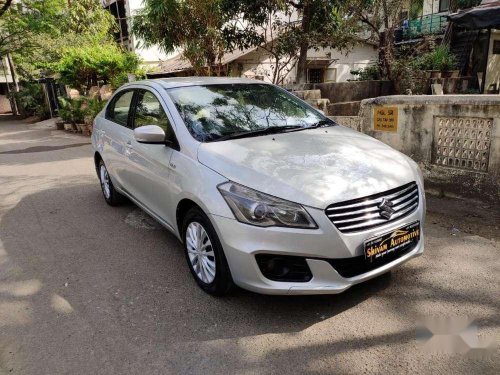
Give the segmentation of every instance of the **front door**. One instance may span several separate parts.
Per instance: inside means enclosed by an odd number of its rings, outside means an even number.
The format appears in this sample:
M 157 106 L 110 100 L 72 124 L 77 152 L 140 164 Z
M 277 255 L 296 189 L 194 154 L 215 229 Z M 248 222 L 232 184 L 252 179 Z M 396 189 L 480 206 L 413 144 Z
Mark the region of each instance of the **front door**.
M 172 185 L 169 178 L 171 169 L 169 164 L 172 154 L 177 151 L 164 144 L 149 144 L 139 143 L 134 139 L 131 144 L 129 156 L 130 162 L 129 185 L 133 195 L 152 212 L 159 216 L 168 224 L 173 226 L 175 222 L 175 208 L 172 210 Z M 175 136 L 172 128 L 171 122 L 156 93 L 145 89 L 137 89 L 132 121 L 134 129 L 145 125 L 157 125 L 163 129 L 168 139 Z

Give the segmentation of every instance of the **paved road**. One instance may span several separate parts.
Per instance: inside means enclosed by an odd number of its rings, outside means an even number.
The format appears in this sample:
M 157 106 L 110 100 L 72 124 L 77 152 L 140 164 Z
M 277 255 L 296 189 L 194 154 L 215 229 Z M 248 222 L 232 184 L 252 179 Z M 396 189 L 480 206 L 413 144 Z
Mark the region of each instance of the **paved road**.
M 426 234 L 426 254 L 391 273 L 334 296 L 288 297 L 263 296 L 240 290 L 226 298 L 214 298 L 205 294 L 196 286 L 187 269 L 181 247 L 174 237 L 130 204 L 115 209 L 104 204 L 93 168 L 88 138 L 51 129 L 47 126 L 0 120 L 0 374 L 137 374 L 212 373 L 222 374 L 383 373 L 449 373 L 478 374 L 497 373 L 500 367 L 498 351 L 484 358 L 474 358 L 460 354 L 429 354 L 415 338 L 418 316 L 467 316 L 476 319 L 480 340 L 499 336 L 499 208 L 476 202 L 430 198 Z M 460 231 L 452 230 L 454 224 Z

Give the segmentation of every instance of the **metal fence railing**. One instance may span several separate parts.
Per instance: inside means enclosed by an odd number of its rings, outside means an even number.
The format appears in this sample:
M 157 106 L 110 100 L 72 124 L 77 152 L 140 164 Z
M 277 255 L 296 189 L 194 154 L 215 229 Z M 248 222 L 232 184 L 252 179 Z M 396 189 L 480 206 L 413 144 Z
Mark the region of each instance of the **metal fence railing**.
M 396 39 L 400 39 L 405 40 L 411 39 L 419 37 L 423 35 L 436 34 L 444 34 L 448 23 L 446 15 L 434 14 L 422 16 L 416 19 L 410 20 L 402 27 L 396 30 Z

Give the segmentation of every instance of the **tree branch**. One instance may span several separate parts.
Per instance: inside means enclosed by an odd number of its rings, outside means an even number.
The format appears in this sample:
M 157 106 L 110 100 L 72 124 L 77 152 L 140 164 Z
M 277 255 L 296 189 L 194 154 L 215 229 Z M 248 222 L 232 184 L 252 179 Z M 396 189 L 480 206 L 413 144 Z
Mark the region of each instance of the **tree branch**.
M 303 9 L 303 4 L 297 3 L 291 0 L 288 0 L 287 3 L 297 9 Z
M 6 0 L 2 7 L 0 9 L 0 17 L 6 12 L 11 5 L 12 4 L 12 0 Z
M 378 28 L 365 16 L 360 16 L 360 20 L 361 22 L 366 24 L 367 25 L 379 36 L 380 36 L 380 32 Z

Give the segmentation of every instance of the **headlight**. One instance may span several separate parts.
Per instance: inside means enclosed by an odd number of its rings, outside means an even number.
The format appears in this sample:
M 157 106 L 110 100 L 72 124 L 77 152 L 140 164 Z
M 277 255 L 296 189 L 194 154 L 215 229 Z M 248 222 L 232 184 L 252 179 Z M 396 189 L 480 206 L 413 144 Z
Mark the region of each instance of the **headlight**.
M 274 197 L 254 190 L 232 182 L 228 182 L 217 186 L 219 190 L 231 209 L 238 221 L 253 225 L 265 227 L 275 226 L 301 228 L 318 228 L 312 217 L 308 213 L 301 205 Z

